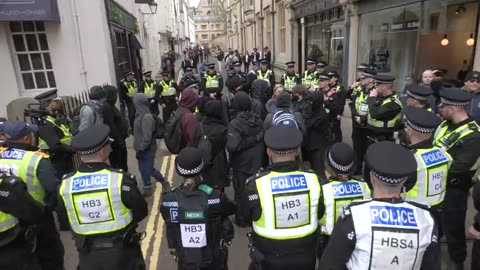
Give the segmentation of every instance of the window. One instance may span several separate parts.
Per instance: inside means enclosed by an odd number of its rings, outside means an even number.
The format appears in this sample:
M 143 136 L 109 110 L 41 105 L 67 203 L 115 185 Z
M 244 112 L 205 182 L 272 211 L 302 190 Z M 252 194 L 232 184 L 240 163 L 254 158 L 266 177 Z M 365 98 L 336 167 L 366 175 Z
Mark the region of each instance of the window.
M 207 29 L 207 25 L 203 24 L 205 25 L 201 25 L 201 28 L 202 30 L 206 30 Z
M 269 11 L 265 10 L 265 18 L 264 22 L 266 31 L 265 42 L 265 46 L 271 47 L 272 28 L 272 21 L 271 23 L 272 16 L 271 18 L 272 14 Z
M 216 24 L 215 27 L 217 29 L 221 29 L 221 25 L 220 24 Z
M 201 36 L 203 40 L 208 40 L 208 34 L 202 34 Z
M 208 0 L 208 5 L 211 5 L 213 2 L 213 0 Z
M 278 5 L 278 23 L 280 31 L 280 35 L 279 38 L 280 38 L 279 42 L 279 46 L 280 52 L 285 52 L 286 50 L 286 22 L 285 18 L 286 16 L 285 11 L 285 7 L 283 3 L 282 3 Z
M 15 51 L 14 53 L 17 64 L 17 72 L 20 76 L 23 82 L 23 89 L 28 90 L 50 89 L 56 87 L 56 83 L 48 46 L 46 30 L 43 22 L 26 22 L 11 22 L 10 27 L 13 45 Z

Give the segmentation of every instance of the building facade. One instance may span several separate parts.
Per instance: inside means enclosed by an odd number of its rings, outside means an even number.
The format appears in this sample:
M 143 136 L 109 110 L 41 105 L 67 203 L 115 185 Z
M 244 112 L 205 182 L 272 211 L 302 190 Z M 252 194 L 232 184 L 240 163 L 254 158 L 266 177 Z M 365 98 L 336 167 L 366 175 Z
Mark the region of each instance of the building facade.
M 221 36 L 225 34 L 225 22 L 219 14 L 220 5 L 220 1 L 212 0 L 200 0 L 198 6 L 193 9 L 194 18 L 196 34 L 196 43 L 202 46 L 211 47 L 215 38 Z
M 157 74 L 161 65 L 160 61 L 162 52 L 171 48 L 171 38 L 162 36 L 168 31 L 167 25 L 163 25 L 165 15 L 162 6 L 166 1 L 159 2 L 157 11 L 154 15 L 147 0 L 118 0 L 84 1 L 76 0 L 68 1 L 46 0 L 19 5 L 2 5 L 0 9 L 0 67 L 0 78 L 3 82 L 2 98 L 0 102 L 0 115 L 5 117 L 7 104 L 20 97 L 31 97 L 48 90 L 55 88 L 59 89 L 59 94 L 64 96 L 77 94 L 86 90 L 94 85 L 107 84 L 117 85 L 127 70 L 134 70 L 139 80 L 143 71 L 151 70 Z

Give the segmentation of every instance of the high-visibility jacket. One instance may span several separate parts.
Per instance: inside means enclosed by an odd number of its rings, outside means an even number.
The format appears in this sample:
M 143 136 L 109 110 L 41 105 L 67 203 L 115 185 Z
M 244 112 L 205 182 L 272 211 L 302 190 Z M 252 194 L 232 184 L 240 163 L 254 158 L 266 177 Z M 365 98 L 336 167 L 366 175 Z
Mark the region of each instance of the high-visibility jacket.
M 403 194 L 404 199 L 408 201 L 412 201 L 426 205 L 433 206 L 440 204 L 443 201 L 445 194 L 449 167 L 451 166 L 452 160 L 451 156 L 446 152 L 437 147 L 433 147 L 429 149 L 415 149 L 414 156 L 417 162 L 417 177 L 415 185 L 411 190 Z
M 72 136 L 70 132 L 70 128 L 65 124 L 58 124 L 56 123 L 56 119 L 49 115 L 49 116 L 46 117 L 46 121 L 50 123 L 61 130 L 63 134 L 62 138 L 60 138 L 60 142 L 65 144 L 70 145 Z M 49 147 L 45 141 L 40 137 L 39 140 L 39 148 L 43 150 L 49 150 Z
M 400 119 L 401 115 L 401 114 L 400 110 L 399 113 L 393 118 L 387 121 L 381 120 L 379 120 L 372 118 L 370 113 L 368 114 L 367 121 L 367 125 L 377 128 L 392 128 L 396 127 L 397 124 Z M 397 95 L 396 94 L 392 96 L 383 100 L 381 106 L 384 106 L 389 103 L 393 102 L 397 104 L 402 108 L 402 104 Z
M 304 70 L 304 75 L 302 79 L 302 84 L 306 86 L 308 88 L 312 86 L 316 86 L 318 83 L 317 75 L 317 71 L 312 72 L 312 73 L 307 70 L 305 72 Z
M 86 173 L 78 172 L 70 177 L 63 180 L 59 192 L 65 206 L 69 222 L 73 232 L 80 235 L 90 235 L 108 233 L 118 231 L 128 226 L 133 221 L 132 211 L 124 205 L 121 199 L 122 183 L 123 174 L 104 169 L 100 171 Z
M 172 85 L 172 81 L 169 81 L 168 84 L 164 81 L 160 81 L 160 86 L 162 87 L 161 96 L 172 96 L 176 95 L 176 90 Z
M 149 98 L 153 98 L 155 94 L 155 89 L 156 83 L 153 81 L 149 83 L 150 82 L 145 81 L 144 84 L 144 94 L 148 96 Z
M 260 70 L 258 70 L 257 78 L 261 80 L 267 81 L 270 86 L 270 78 L 272 74 L 272 72 L 269 68 L 265 73 L 266 74 L 262 74 L 262 71 Z
M 291 76 L 287 74 L 285 74 L 283 75 L 284 81 L 284 86 L 283 84 L 284 89 L 291 92 L 294 87 L 296 86 L 297 82 L 296 83 L 298 74 L 291 77 Z
M 218 88 L 220 85 L 219 79 L 217 74 L 216 74 L 212 76 L 207 74 L 208 75 L 205 75 L 206 80 L 205 87 L 206 88 Z
M 127 82 L 129 81 L 123 81 L 123 83 L 127 90 L 127 96 L 132 97 L 133 97 L 133 95 L 137 93 L 138 89 L 137 82 L 135 81 Z
M 259 200 L 262 206 L 262 214 L 259 220 L 253 222 L 253 231 L 258 235 L 268 239 L 283 240 L 298 239 L 309 235 L 315 232 L 318 228 L 318 207 L 321 189 L 317 176 L 313 173 L 297 171 L 283 173 L 277 172 L 273 172 L 254 180 L 258 191 Z
M 13 228 L 17 225 L 19 224 L 19 220 L 14 216 L 10 214 L 0 211 L 0 233 L 7 231 Z M 5 179 L 1 178 L 0 178 L 0 183 Z M 0 195 L 1 197 L 1 193 Z
M 337 220 L 341 213 L 343 213 L 344 209 L 351 201 L 357 200 L 370 199 L 370 192 L 367 183 L 352 179 L 347 181 L 332 181 L 326 184 L 322 185 L 325 207 L 325 213 L 321 221 L 321 230 L 323 234 L 330 235 L 332 232 Z
M 37 170 L 40 160 L 49 156 L 41 152 L 35 152 L 12 148 L 1 151 L 0 166 L 0 170 L 21 178 L 26 183 L 29 194 L 38 202 L 43 205 L 45 205 L 44 201 L 46 193 L 37 176 Z

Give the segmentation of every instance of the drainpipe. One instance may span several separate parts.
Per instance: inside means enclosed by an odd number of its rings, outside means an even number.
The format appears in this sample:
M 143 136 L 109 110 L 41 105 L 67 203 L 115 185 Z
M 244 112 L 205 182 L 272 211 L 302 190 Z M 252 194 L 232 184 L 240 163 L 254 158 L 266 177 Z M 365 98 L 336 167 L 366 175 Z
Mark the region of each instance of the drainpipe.
M 348 4 L 344 6 L 345 13 L 344 11 L 345 21 L 345 35 L 343 49 L 343 62 L 341 74 L 344 81 L 344 83 L 348 81 L 347 75 L 348 77 L 349 56 L 350 31 L 351 26 L 350 13 L 350 8 Z
M 72 0 L 72 11 L 74 19 L 75 28 L 76 34 L 76 40 L 78 45 L 80 56 L 81 70 L 80 75 L 82 78 L 85 90 L 88 90 L 88 84 L 86 66 L 85 61 L 84 52 L 82 44 L 82 38 L 80 30 L 79 19 L 77 4 L 77 0 Z
M 256 30 L 257 25 L 255 24 L 257 24 L 256 15 L 256 8 L 255 10 L 256 6 L 254 2 L 253 9 L 253 14 L 254 18 L 253 23 L 253 32 L 252 30 L 253 36 L 252 40 L 253 42 L 253 46 L 254 48 L 257 47 L 257 39 L 256 41 L 257 37 Z M 253 52 L 253 47 L 252 50 Z
M 271 64 L 272 68 L 275 61 L 275 54 L 276 48 L 275 43 L 276 45 L 275 36 L 275 13 L 276 15 L 275 6 L 275 1 L 272 0 L 271 3 L 271 15 L 272 33 L 272 41 L 271 56 L 272 54 Z M 273 68 L 272 69 L 273 71 Z
M 264 47 L 263 36 L 263 5 L 263 0 L 260 0 L 260 17 L 259 15 L 260 23 L 260 47 L 262 50 L 262 52 Z

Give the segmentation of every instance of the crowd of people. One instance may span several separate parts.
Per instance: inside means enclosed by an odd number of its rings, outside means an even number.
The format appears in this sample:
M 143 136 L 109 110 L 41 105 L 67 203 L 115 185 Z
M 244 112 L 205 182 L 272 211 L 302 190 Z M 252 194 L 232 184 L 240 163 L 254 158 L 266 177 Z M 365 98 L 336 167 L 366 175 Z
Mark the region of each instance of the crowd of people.
M 142 80 L 137 81 L 132 71 L 127 71 L 118 88 L 108 85 L 92 87 L 89 92 L 90 101 L 78 108 L 68 121 L 56 89 L 36 96 L 42 112 L 37 118 L 37 126 L 20 121 L 5 121 L 0 124 L 0 269 L 63 269 L 64 250 L 52 213 L 57 210 L 61 230 L 72 230 L 79 255 L 79 269 L 145 269 L 145 263 L 139 243 L 145 235 L 137 231 L 138 223 L 148 216 L 146 198 L 154 193 L 153 178 L 162 185 L 160 212 L 166 224 L 167 244 L 177 259 L 179 269 L 228 269 L 228 247 L 233 239 L 235 227 L 252 228 L 249 234 L 250 269 L 382 269 L 441 269 L 440 240 L 445 235 L 449 256 L 449 269 L 463 269 L 467 251 L 465 229 L 469 193 L 473 186 L 474 207 L 480 211 L 480 184 L 477 172 L 480 161 L 479 101 L 480 72 L 475 71 L 465 74 L 462 90 L 445 81 L 438 71 L 424 71 L 420 84 L 412 81 L 402 92 L 394 88 L 395 76 L 378 73 L 367 64 L 358 65 L 356 82 L 347 88 L 343 86 L 337 70 L 326 62 L 307 59 L 305 72 L 297 73 L 295 61 L 285 63 L 287 70 L 278 80 L 272 69 L 268 48 L 264 48 L 261 59 L 258 52 L 240 54 L 232 49 L 222 59 L 228 70 L 225 80 L 215 63 L 205 63 L 206 71 L 198 74 L 193 62 L 183 61 L 184 74 L 177 86 L 171 69 L 164 67 L 161 80 L 153 80 L 151 71 L 144 72 Z M 162 137 L 168 150 L 176 156 L 173 166 L 183 182 L 173 188 L 156 167 L 158 143 Z M 471 269 L 480 269 L 480 221 L 478 213 L 468 232 L 474 240 Z M 129 171 L 126 140 L 130 133 L 143 184 L 141 189 Z M 352 146 L 343 143 L 342 121 L 348 121 L 352 128 Z M 230 201 L 224 190 L 232 184 L 235 197 Z M 82 160 L 78 166 L 73 165 L 75 155 Z M 351 118 L 343 111 L 346 106 L 350 108 Z M 116 107 L 118 97 L 121 110 Z

